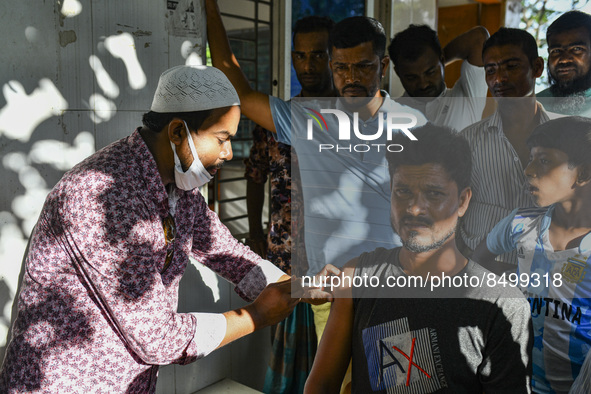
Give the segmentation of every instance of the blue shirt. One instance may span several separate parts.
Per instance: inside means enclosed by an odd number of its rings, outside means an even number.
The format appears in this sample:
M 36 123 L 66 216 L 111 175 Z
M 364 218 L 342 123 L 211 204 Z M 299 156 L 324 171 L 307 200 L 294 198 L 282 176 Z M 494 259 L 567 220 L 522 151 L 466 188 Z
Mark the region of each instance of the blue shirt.
M 578 375 L 584 360 L 591 346 L 591 275 L 589 266 L 591 262 L 591 233 L 585 236 L 578 247 L 562 251 L 555 251 L 549 241 L 549 232 L 554 206 L 539 208 L 517 209 L 498 223 L 487 237 L 487 247 L 491 252 L 498 254 L 516 250 L 518 258 L 519 285 L 527 296 L 531 307 L 534 330 L 533 367 L 533 389 L 537 393 L 567 392 Z
M 334 114 L 322 114 L 323 122 L 318 116 L 322 109 L 339 109 L 351 115 L 340 103 L 340 99 L 294 99 L 290 103 L 270 96 L 270 105 L 279 141 L 292 145 L 297 155 L 292 164 L 292 177 L 298 176 L 295 168 L 299 167 L 304 199 L 304 229 L 305 243 L 310 273 L 316 273 L 328 263 L 341 267 L 353 258 L 379 247 L 392 248 L 400 245 L 399 239 L 392 229 L 390 222 L 390 199 L 389 176 L 385 153 L 388 146 L 387 132 L 383 132 L 381 137 L 368 141 L 361 139 L 351 130 L 351 140 L 339 140 L 339 122 Z M 417 119 L 416 126 L 426 123 L 424 116 L 417 110 L 401 105 L 386 97 L 379 111 L 369 120 L 359 120 L 357 127 L 365 135 L 377 134 L 380 123 L 386 128 L 387 113 L 411 114 Z M 314 119 L 313 139 L 308 139 L 308 119 L 313 119 L 313 114 L 319 121 L 318 125 Z M 303 253 L 303 244 L 292 248 L 292 254 Z M 292 263 L 297 263 L 297 258 L 292 257 Z

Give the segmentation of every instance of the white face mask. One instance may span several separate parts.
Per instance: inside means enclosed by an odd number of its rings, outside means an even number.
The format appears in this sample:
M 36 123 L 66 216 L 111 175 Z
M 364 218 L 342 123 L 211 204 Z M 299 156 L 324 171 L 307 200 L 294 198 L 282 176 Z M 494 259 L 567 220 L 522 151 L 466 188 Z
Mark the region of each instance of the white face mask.
M 190 167 L 184 172 L 183 172 L 180 160 L 176 152 L 176 146 L 172 141 L 170 142 L 174 156 L 175 168 L 175 182 L 176 186 L 183 190 L 189 191 L 202 186 L 209 182 L 213 177 L 205 168 L 198 157 L 191 134 L 185 122 L 185 128 L 186 126 L 189 147 L 193 157 L 193 161 Z

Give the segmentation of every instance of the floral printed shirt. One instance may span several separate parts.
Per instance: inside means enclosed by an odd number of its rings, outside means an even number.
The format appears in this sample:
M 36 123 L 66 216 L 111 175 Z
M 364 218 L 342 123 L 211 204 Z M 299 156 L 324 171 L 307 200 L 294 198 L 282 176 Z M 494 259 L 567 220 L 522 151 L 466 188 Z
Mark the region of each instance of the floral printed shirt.
M 272 133 L 257 125 L 253 131 L 253 143 L 249 157 L 244 161 L 246 166 L 245 177 L 256 183 L 265 183 L 269 175 L 271 185 L 270 200 L 270 218 L 268 239 L 267 259 L 286 272 L 290 272 L 291 266 L 291 249 L 292 245 L 291 226 L 292 215 L 291 198 L 292 193 L 291 166 L 291 146 L 277 142 Z
M 48 196 L 31 240 L 22 287 L 18 300 L 18 315 L 13 327 L 13 334 L 0 375 L 0 392 L 97 393 L 150 393 L 155 391 L 158 366 L 171 363 L 185 364 L 204 356 L 218 346 L 225 333 L 225 318 L 220 314 L 177 313 L 179 282 L 189 261 L 189 254 L 237 286 L 237 292 L 244 298 L 253 300 L 269 281 L 264 269 L 266 262 L 236 240 L 208 207 L 198 190 L 187 192 L 176 189 L 179 198 L 175 210 L 176 240 L 166 243 L 162 221 L 169 215 L 168 195 L 153 158 L 138 131 L 129 136 L 108 146 L 67 172 Z M 168 249 L 175 250 L 170 265 L 163 271 Z

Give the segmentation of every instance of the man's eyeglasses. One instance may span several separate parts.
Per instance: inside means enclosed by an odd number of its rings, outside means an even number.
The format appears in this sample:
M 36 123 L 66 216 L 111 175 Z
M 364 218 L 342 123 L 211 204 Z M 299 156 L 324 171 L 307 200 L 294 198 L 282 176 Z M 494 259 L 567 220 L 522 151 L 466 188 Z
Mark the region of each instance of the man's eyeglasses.
M 168 244 L 174 243 L 176 236 L 176 228 L 173 216 L 169 214 L 167 217 L 162 220 L 165 240 L 167 248 L 165 263 L 160 273 L 163 274 L 169 267 L 173 257 L 174 253 L 174 246 Z

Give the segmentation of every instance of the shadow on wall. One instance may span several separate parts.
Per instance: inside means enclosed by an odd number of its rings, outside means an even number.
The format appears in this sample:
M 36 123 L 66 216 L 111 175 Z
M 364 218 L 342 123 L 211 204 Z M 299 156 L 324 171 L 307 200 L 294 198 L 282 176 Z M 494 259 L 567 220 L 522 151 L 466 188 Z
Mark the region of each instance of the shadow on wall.
M 10 288 L 9 287 L 4 280 L 0 280 L 0 306 L 2 313 L 0 316 L 0 323 L 6 326 L 6 327 L 10 327 L 11 323 L 10 316 L 6 316 L 4 312 L 6 310 L 6 306 L 9 304 L 12 299 L 10 292 Z M 3 360 L 5 352 L 6 346 L 0 346 L 0 360 Z M 10 329 L 7 335 L 7 339 L 6 343 L 8 343 L 10 333 Z
M 140 124 L 141 114 L 148 109 L 160 74 L 164 69 L 181 64 L 199 63 L 205 55 L 205 42 L 200 30 L 202 14 L 194 10 L 175 9 L 160 0 L 133 0 L 108 4 L 79 0 L 40 2 L 36 7 L 0 2 L 0 13 L 3 17 L 0 34 L 10 40 L 12 49 L 0 52 L 0 190 L 0 306 L 4 307 L 0 313 L 0 362 L 6 349 L 5 334 L 10 328 L 10 306 L 20 284 L 18 268 L 30 233 L 48 193 L 63 173 L 98 149 L 128 134 Z M 197 21 L 191 31 L 172 29 L 183 16 Z
M 3 281 L 5 280 L 0 281 L 0 306 L 2 306 L 2 314 L 0 319 L 1 323 L 8 327 L 8 331 L 6 335 L 6 341 L 4 346 L 0 346 L 0 368 L 2 366 L 7 347 L 10 342 L 12 334 L 12 324 L 16 318 L 18 307 L 18 295 L 20 291 L 23 277 L 26 258 L 29 250 L 30 240 L 27 244 L 22 260 L 18 281 L 18 285 L 15 295 L 10 294 L 10 287 Z M 11 299 L 12 301 L 11 315 L 7 316 L 5 315 L 6 305 L 10 303 Z
M 219 295 L 219 285 L 214 289 L 211 283 L 206 283 L 201 272 L 196 266 L 197 262 L 190 261 L 180 282 L 179 287 L 179 306 L 178 313 L 199 312 L 218 312 L 217 306 L 220 302 Z M 195 293 L 195 289 L 200 289 L 198 296 Z

